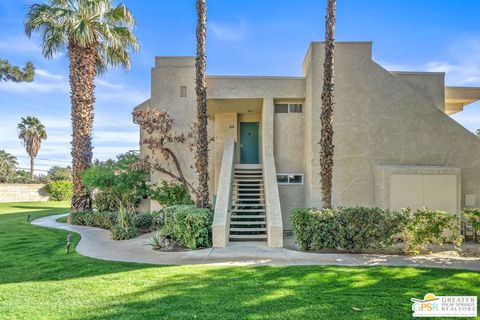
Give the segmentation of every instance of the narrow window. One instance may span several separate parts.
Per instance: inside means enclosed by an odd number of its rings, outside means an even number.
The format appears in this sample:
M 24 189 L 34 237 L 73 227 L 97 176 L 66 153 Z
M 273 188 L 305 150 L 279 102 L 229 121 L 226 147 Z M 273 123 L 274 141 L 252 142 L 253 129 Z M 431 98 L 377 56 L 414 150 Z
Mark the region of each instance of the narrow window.
M 304 182 L 304 175 L 302 174 L 278 174 L 277 177 L 277 183 L 283 185 L 302 185 Z
M 180 86 L 180 97 L 187 97 L 187 86 Z
M 275 104 L 275 113 L 288 113 L 288 104 Z
M 290 104 L 289 107 L 289 112 L 292 113 L 302 113 L 303 105 L 301 104 Z
M 277 175 L 277 183 L 282 184 L 288 184 L 288 175 L 279 175 L 281 174 Z

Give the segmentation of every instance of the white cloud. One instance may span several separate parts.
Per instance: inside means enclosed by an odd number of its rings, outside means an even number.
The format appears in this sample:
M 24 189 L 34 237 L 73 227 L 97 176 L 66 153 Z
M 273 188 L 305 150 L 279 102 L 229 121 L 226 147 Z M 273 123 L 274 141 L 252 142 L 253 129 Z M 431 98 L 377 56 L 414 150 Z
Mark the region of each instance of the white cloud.
M 229 24 L 214 22 L 210 22 L 208 25 L 209 31 L 211 31 L 212 35 L 220 40 L 227 41 L 239 41 L 244 39 L 247 33 L 247 25 L 243 20 L 238 23 L 233 24 Z
M 398 71 L 417 71 L 440 72 L 445 72 L 446 85 L 460 86 L 465 85 L 480 86 L 480 40 L 477 38 L 467 38 L 469 39 L 458 40 L 450 45 L 448 50 L 449 56 L 449 60 L 436 61 L 436 60 L 427 62 L 419 65 L 411 65 L 391 64 L 387 62 L 380 62 L 387 70 Z
M 7 52 L 13 52 L 30 53 L 41 54 L 41 50 L 40 46 L 30 39 L 23 35 L 12 36 L 4 39 L 0 42 L 0 50 Z
M 50 73 L 49 71 L 42 69 L 36 69 L 35 71 L 35 75 L 49 80 L 63 80 L 64 78 L 64 76 L 63 75 Z
M 116 84 L 109 82 L 105 80 L 99 79 L 97 78 L 95 81 L 96 85 L 99 86 L 110 89 L 119 90 L 121 90 L 125 87 L 124 86 L 120 84 Z

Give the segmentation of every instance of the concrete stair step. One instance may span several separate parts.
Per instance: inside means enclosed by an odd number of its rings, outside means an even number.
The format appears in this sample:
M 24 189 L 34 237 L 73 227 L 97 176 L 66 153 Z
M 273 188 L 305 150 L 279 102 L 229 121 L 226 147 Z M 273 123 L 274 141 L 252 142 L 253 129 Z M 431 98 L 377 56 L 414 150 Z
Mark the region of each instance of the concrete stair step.
M 266 218 L 266 215 L 233 215 L 232 214 L 231 219 L 262 219 Z
M 265 228 L 236 228 L 234 227 L 229 229 L 231 230 L 229 231 L 234 232 L 266 232 L 267 229 Z
M 235 167 L 235 169 L 262 169 L 262 165 L 260 164 L 236 164 Z
M 267 239 L 267 235 L 266 234 L 250 235 L 246 235 L 230 234 L 229 237 L 231 239 L 246 239 L 244 240 L 251 239 Z
M 266 222 L 260 221 L 236 221 L 234 220 L 230 222 L 230 225 L 251 225 L 253 226 L 266 225 Z
M 265 209 L 235 209 L 231 211 L 233 212 L 237 212 L 241 213 L 246 212 L 265 212 Z

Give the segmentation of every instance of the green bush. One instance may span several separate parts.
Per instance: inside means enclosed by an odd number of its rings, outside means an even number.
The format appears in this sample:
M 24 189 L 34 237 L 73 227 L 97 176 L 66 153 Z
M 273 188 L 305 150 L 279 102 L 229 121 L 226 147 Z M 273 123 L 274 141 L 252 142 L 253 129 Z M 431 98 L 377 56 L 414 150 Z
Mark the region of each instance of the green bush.
M 72 220 L 72 224 L 78 225 L 82 225 L 101 228 L 110 230 L 116 222 L 117 218 L 117 214 L 109 212 L 89 212 L 85 213 L 73 212 L 71 214 Z
M 208 247 L 211 243 L 211 228 L 213 217 L 213 215 L 211 211 L 207 209 L 200 209 L 193 206 L 173 206 L 165 208 L 163 212 L 164 216 L 164 226 L 162 230 L 163 234 L 169 235 L 181 245 L 193 250 L 199 247 Z
M 354 207 L 350 208 L 328 209 L 323 210 L 307 209 L 293 209 L 291 218 L 295 240 L 303 250 L 317 250 L 325 248 L 340 248 L 355 252 L 371 248 L 389 248 L 393 243 L 393 236 L 400 233 L 405 222 L 404 214 L 376 208 Z
M 459 222 L 457 216 L 448 213 L 444 211 L 424 209 L 413 211 L 410 209 L 405 209 L 401 211 L 408 216 L 408 222 L 402 232 L 403 249 L 404 253 L 411 254 L 418 254 L 421 249 L 425 249 L 428 244 L 436 244 L 440 245 L 446 242 L 452 242 L 458 247 L 462 241 L 459 230 Z
M 137 214 L 135 217 L 135 227 L 140 230 L 145 231 L 151 231 L 158 230 L 163 224 L 163 216 L 162 212 L 151 212 L 153 213 L 149 213 Z
M 135 167 L 135 165 L 139 159 L 137 155 L 133 153 L 128 153 L 117 156 L 117 160 L 109 160 L 102 162 L 97 162 L 82 173 L 82 181 L 90 192 L 98 191 L 103 192 L 107 192 L 102 195 L 104 201 L 107 196 L 109 209 L 111 209 L 110 202 L 116 202 L 116 209 L 122 206 L 133 212 L 136 205 L 138 205 L 142 199 L 146 197 L 148 189 L 146 183 L 147 173 L 143 170 Z
M 114 193 L 109 191 L 98 191 L 94 193 L 93 200 L 93 205 L 98 211 L 103 212 L 114 212 L 118 211 L 119 207 L 119 204 L 116 197 Z
M 480 233 L 480 208 L 475 208 L 471 209 L 464 209 L 463 212 L 462 212 L 467 221 L 473 228 L 475 232 L 476 233 Z
M 116 223 L 112 226 L 111 230 L 112 234 L 112 239 L 117 240 L 127 240 L 136 237 L 136 231 L 134 219 L 134 215 L 125 208 L 124 207 L 120 207 L 118 212 L 117 217 Z
M 47 184 L 46 189 L 49 195 L 49 200 L 52 201 L 66 201 L 71 200 L 73 193 L 73 185 L 72 181 L 66 180 L 60 180 L 58 181 L 52 181 Z
M 177 183 L 172 182 L 162 181 L 161 185 L 156 188 L 151 188 L 149 192 L 151 199 L 158 201 L 161 205 L 165 206 L 184 205 L 190 205 L 194 204 L 194 203 L 187 189 L 183 184 Z
M 346 249 L 350 251 L 357 252 L 367 249 L 390 248 L 394 243 L 394 236 L 400 233 L 407 223 L 407 217 L 404 213 L 380 209 L 381 208 L 351 207 L 349 208 L 341 208 L 336 213 L 335 218 L 338 231 L 337 235 L 338 239 L 338 247 Z
M 415 211 L 405 210 L 398 212 L 376 208 L 352 207 L 321 210 L 311 209 L 293 209 L 291 216 L 295 241 L 304 250 L 317 250 L 325 248 L 334 248 L 345 249 L 352 252 L 358 252 L 368 249 L 376 249 L 389 248 L 398 240 L 402 240 L 404 253 L 417 254 L 419 250 L 429 244 L 441 244 L 447 241 L 460 245 L 461 241 L 458 230 L 458 222 L 456 216 L 440 211 L 432 211 L 425 209 Z

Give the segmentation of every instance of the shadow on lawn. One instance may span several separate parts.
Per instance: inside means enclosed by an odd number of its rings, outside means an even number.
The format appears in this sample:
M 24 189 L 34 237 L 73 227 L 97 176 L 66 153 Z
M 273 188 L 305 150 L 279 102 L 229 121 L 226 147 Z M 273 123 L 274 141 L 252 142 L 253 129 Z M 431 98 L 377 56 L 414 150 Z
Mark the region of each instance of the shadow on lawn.
M 350 319 L 354 318 L 373 319 L 405 319 L 411 316 L 411 297 L 420 297 L 429 292 L 446 295 L 475 295 L 479 293 L 470 281 L 474 280 L 479 284 L 479 278 L 458 280 L 458 276 L 462 271 L 430 269 L 396 268 L 346 268 L 329 266 L 317 267 L 300 267 L 205 268 L 201 273 L 192 268 L 186 270 L 182 268 L 166 280 L 132 293 L 117 297 L 113 303 L 99 307 L 87 308 L 85 316 L 79 316 L 76 320 L 91 319 L 159 318 L 178 319 L 192 318 L 205 319 L 269 319 Z
M 26 221 L 27 215 L 31 215 L 33 220 L 41 217 L 65 212 L 65 208 L 55 208 L 42 207 L 43 210 L 27 211 L 19 213 L 5 214 L 0 215 L 0 284 L 25 282 L 30 281 L 48 281 L 84 277 L 149 268 L 154 266 L 141 264 L 109 262 L 81 256 L 72 250 L 70 254 L 65 254 L 66 244 L 66 237 L 70 232 L 62 230 L 45 228 L 33 225 Z M 80 240 L 79 234 L 74 234 L 74 245 Z M 35 208 L 33 206 L 25 206 L 29 209 Z

